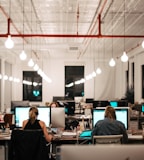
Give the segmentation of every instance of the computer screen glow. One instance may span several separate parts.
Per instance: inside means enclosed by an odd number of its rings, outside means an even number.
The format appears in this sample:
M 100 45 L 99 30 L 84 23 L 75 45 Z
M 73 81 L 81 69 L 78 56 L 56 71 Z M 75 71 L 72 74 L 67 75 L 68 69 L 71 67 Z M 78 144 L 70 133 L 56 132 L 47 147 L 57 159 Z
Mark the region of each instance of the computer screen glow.
M 144 112 L 144 104 L 142 104 L 142 108 L 141 112 Z
M 30 107 L 16 107 L 15 110 L 15 123 L 16 127 L 22 127 L 22 124 L 24 120 L 29 119 L 29 111 Z M 46 125 L 46 127 L 49 127 L 50 123 L 51 115 L 51 111 L 50 107 L 38 107 L 38 111 L 39 113 L 37 119 L 44 121 Z
M 114 107 L 118 107 L 118 102 L 116 101 L 110 101 L 110 106 L 116 108 Z
M 126 129 L 128 129 L 129 119 L 129 113 L 127 112 L 129 112 L 128 108 L 115 108 L 116 114 L 116 119 L 122 122 L 123 123 L 124 123 Z M 101 109 L 93 109 L 93 125 L 94 127 L 96 123 L 100 120 L 104 119 L 105 108 Z

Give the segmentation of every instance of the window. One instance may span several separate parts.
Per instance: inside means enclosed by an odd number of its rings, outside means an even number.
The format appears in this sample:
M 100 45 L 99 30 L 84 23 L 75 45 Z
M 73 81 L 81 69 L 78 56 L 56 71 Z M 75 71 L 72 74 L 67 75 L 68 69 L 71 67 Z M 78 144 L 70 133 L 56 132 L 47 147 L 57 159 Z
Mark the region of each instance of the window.
M 23 87 L 23 100 L 36 101 L 42 101 L 42 77 L 39 75 L 38 75 L 36 71 L 23 71 L 23 82 L 24 80 Z
M 84 83 L 76 84 L 74 84 L 74 82 L 79 80 L 83 78 L 84 78 L 84 66 L 65 66 L 65 96 L 69 98 L 73 98 L 72 99 L 77 96 L 84 96 Z M 73 85 L 72 86 L 68 86 L 68 84 L 70 84 L 73 83 Z

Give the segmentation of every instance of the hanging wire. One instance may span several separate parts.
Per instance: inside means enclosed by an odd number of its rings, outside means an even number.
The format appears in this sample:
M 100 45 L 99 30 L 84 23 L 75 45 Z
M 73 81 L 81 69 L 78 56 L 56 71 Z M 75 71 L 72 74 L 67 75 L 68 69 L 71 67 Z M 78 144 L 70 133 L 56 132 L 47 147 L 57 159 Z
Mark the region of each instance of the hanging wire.
M 9 18 L 11 18 L 11 0 L 9 0 Z
M 113 35 L 113 3 L 112 5 L 112 37 Z M 113 57 L 113 36 L 112 38 L 112 59 Z
M 32 0 L 31 1 L 31 34 L 32 32 Z M 32 57 L 32 35 L 31 37 L 31 59 Z
M 124 37 L 125 35 L 125 0 L 124 1 Z M 124 38 L 124 52 L 125 50 L 125 36 Z
M 25 15 L 24 8 L 24 0 L 23 1 L 23 35 L 24 33 L 24 13 Z M 23 39 L 23 51 L 24 49 L 24 37 Z

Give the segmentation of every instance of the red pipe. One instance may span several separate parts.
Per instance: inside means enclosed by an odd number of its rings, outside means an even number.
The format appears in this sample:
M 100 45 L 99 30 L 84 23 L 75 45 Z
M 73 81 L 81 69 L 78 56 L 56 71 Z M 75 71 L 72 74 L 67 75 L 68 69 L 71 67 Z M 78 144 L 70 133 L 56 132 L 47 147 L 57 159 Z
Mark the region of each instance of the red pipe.
M 98 35 L 101 36 L 101 14 L 99 14 L 98 19 Z
M 55 38 L 55 37 L 60 38 L 144 38 L 144 35 L 103 35 L 99 34 L 95 35 L 88 35 L 78 34 L 80 35 L 74 34 L 9 34 L 13 37 L 23 37 L 21 38 L 27 37 L 25 38 L 34 37 L 38 37 L 38 38 L 42 37 Z M 7 34 L 0 34 L 0 37 L 6 37 L 9 35 Z
M 9 16 L 5 11 L 1 5 L 0 8 L 3 14 L 7 17 L 8 21 L 8 32 L 10 35 L 10 30 L 9 26 L 10 28 L 10 23 L 11 23 L 17 32 L 17 33 L 22 34 L 20 32 L 14 24 L 12 20 L 11 20 Z
M 144 35 L 102 35 L 101 32 L 101 14 L 99 14 L 98 18 L 99 22 L 98 33 L 97 35 L 86 35 L 78 34 L 80 35 L 76 34 L 21 34 L 16 27 L 12 21 L 2 7 L 0 5 L 0 8 L 4 14 L 8 19 L 8 33 L 6 34 L 0 34 L 0 37 L 7 37 L 9 34 L 12 36 L 10 37 L 23 37 L 21 38 L 28 37 L 26 38 L 31 37 L 46 37 L 50 38 L 51 37 L 56 38 L 54 37 L 61 38 L 144 38 Z M 18 34 L 10 34 L 10 30 L 10 23 L 12 23 L 12 24 L 18 33 Z M 105 1 L 105 2 L 100 12 L 100 13 L 102 12 L 106 2 L 108 1 L 106 0 Z

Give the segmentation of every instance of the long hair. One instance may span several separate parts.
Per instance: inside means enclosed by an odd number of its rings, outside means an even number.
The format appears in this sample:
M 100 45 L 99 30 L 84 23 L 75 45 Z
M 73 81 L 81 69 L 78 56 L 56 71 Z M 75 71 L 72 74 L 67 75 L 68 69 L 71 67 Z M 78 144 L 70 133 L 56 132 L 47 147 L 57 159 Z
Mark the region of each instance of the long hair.
M 109 118 L 114 120 L 115 119 L 116 121 L 116 116 L 115 109 L 113 107 L 109 106 L 107 106 L 105 110 L 105 118 Z
M 38 114 L 38 110 L 37 107 L 31 107 L 29 110 L 29 117 L 31 124 L 33 124 L 37 118 Z

